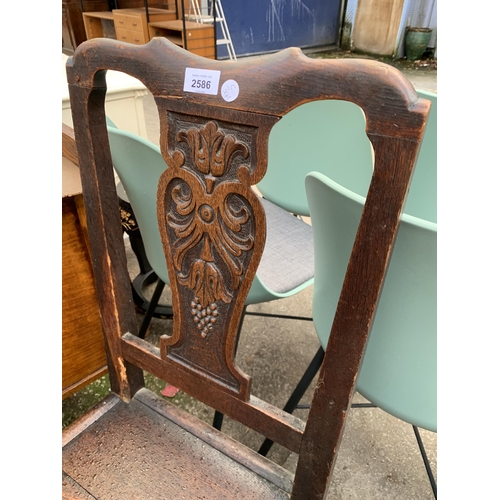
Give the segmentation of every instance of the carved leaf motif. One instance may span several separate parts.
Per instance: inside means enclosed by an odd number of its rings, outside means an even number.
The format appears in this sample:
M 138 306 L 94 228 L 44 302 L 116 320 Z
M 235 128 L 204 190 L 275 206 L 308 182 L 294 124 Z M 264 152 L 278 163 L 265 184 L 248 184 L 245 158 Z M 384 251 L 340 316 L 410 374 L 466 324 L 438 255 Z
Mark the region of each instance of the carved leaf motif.
M 228 173 L 233 156 L 239 152 L 244 158 L 248 158 L 248 148 L 232 135 L 223 133 L 214 122 L 210 122 L 200 129 L 194 128 L 179 132 L 177 138 L 190 146 L 193 165 L 204 176 L 200 179 L 185 167 L 179 174 L 179 182 L 172 190 L 171 195 L 175 208 L 167 213 L 167 223 L 174 231 L 177 238 L 173 243 L 173 260 L 175 268 L 180 272 L 177 277 L 178 283 L 194 291 L 193 318 L 204 337 L 212 328 L 217 311 L 216 302 L 221 301 L 229 303 L 231 299 L 231 291 L 238 288 L 243 270 L 242 255 L 253 248 L 254 241 L 252 236 L 241 230 L 250 219 L 249 208 L 241 194 L 241 185 L 229 180 L 215 187 L 216 178 Z M 188 253 L 197 246 L 201 249 L 186 271 L 184 262 Z M 218 267 L 223 261 L 228 269 L 222 272 Z M 239 196 L 231 202 L 233 194 Z M 210 321 L 206 319 L 204 315 L 210 315 Z M 213 259 L 216 254 L 220 259 Z
M 210 120 L 205 127 L 198 130 L 193 128 L 185 132 L 183 131 L 178 134 L 178 140 L 187 142 L 191 147 L 192 156 L 194 164 L 199 171 L 206 175 L 210 174 L 215 177 L 220 177 L 224 174 L 232 155 L 238 151 L 242 153 L 245 159 L 248 155 L 248 149 L 244 144 L 237 142 L 233 135 L 226 135 L 220 131 L 215 123 Z
M 204 309 L 209 304 L 221 300 L 226 303 L 230 303 L 231 297 L 225 287 L 223 278 L 220 272 L 212 262 L 206 262 L 200 259 L 196 259 L 193 263 L 186 276 L 179 275 L 178 279 L 179 283 L 193 290 L 201 305 Z

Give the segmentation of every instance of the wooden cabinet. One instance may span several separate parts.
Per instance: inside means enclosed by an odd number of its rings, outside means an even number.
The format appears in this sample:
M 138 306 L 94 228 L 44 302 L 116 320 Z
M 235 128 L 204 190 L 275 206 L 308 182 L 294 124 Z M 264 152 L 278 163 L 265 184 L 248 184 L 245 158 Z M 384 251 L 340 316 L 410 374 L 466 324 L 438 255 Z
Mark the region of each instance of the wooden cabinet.
M 215 59 L 214 25 L 209 25 L 187 21 L 183 24 L 182 20 L 172 20 L 174 21 L 152 22 L 149 23 L 149 34 L 150 38 L 161 36 L 165 37 L 177 45 L 191 52 L 208 58 Z
M 116 35 L 114 22 L 113 13 L 108 11 L 104 11 L 100 12 L 87 12 L 83 13 L 83 20 L 87 39 L 97 38 L 102 37 L 116 39 Z
M 62 327 L 62 395 L 63 399 L 76 392 L 91 382 L 103 376 L 107 371 L 106 357 L 99 310 L 93 277 L 90 254 L 87 241 L 87 229 L 85 211 L 83 204 L 79 171 L 76 165 L 76 148 L 71 143 L 71 155 L 64 151 L 72 131 L 63 125 L 63 146 L 62 169 Z
M 152 37 L 163 36 L 179 46 L 191 52 L 208 58 L 215 59 L 215 48 L 214 29 L 213 25 L 181 20 L 177 18 L 176 6 L 171 2 L 163 2 L 160 7 L 149 7 L 149 25 L 145 7 L 124 7 L 126 0 L 120 0 L 120 8 L 110 11 L 105 8 L 82 12 L 75 7 L 71 12 L 78 15 L 83 29 L 78 37 L 73 33 L 69 19 L 69 10 L 63 6 L 63 49 L 68 46 L 66 53 L 70 53 L 81 43 L 86 39 L 105 37 L 134 44 L 146 44 Z M 182 12 L 181 0 L 177 0 L 177 9 Z M 189 0 L 185 0 L 185 12 L 189 7 Z M 90 5 L 86 0 L 85 6 Z M 75 0 L 66 0 L 71 3 Z
M 83 15 L 87 39 L 101 37 L 114 38 L 120 41 L 136 44 L 145 44 L 150 40 L 149 35 L 146 11 L 144 8 L 131 8 L 129 9 L 116 9 L 111 12 L 85 12 Z M 157 21 L 176 20 L 176 15 L 175 10 L 149 8 L 149 17 L 150 21 Z
M 135 44 L 142 44 L 146 43 L 150 40 L 147 19 L 145 9 L 119 9 L 113 11 L 115 26 L 117 40 Z M 164 21 L 177 19 L 175 10 L 149 8 L 149 16 L 150 22 Z

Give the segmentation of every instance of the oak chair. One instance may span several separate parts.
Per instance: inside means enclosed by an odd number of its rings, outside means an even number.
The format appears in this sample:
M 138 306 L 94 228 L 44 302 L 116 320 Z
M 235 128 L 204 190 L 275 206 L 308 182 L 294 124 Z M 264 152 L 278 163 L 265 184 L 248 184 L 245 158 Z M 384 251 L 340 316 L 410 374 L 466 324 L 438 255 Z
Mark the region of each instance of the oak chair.
M 63 496 L 74 498 L 150 498 L 263 499 L 267 498 L 324 499 L 355 386 L 356 379 L 425 124 L 429 102 L 419 99 L 410 83 L 400 72 L 383 64 L 364 60 L 311 60 L 294 48 L 273 55 L 237 63 L 208 60 L 181 50 L 162 38 L 141 46 L 132 46 L 111 40 L 94 39 L 79 46 L 68 63 L 68 81 L 95 275 L 113 393 L 63 432 Z M 240 317 L 266 242 L 263 206 L 251 188 L 266 174 L 268 136 L 273 125 L 292 108 L 316 99 L 344 99 L 357 103 L 367 115 L 367 133 L 375 150 L 375 168 L 307 422 L 301 420 L 251 395 L 250 379 L 234 365 L 234 345 Z M 121 70 L 141 80 L 154 96 L 159 110 L 162 154 L 168 166 L 158 183 L 157 216 L 173 296 L 174 328 L 172 336 L 162 336 L 159 348 L 138 337 L 129 281 L 104 111 L 105 69 Z M 143 370 L 170 382 L 197 399 L 299 454 L 295 476 L 145 389 Z M 200 327 L 201 317 L 211 319 Z

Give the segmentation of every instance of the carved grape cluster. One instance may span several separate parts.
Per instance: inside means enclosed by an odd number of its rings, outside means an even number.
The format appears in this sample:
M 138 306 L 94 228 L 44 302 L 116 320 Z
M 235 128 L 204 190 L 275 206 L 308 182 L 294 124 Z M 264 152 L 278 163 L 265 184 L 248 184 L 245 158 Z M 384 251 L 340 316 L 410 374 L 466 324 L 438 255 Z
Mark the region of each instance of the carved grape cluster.
M 214 324 L 216 321 L 219 314 L 218 312 L 216 303 L 211 303 L 205 308 L 203 308 L 198 297 L 195 297 L 191 304 L 191 314 L 193 315 L 193 319 L 197 326 L 197 328 L 201 331 L 201 335 L 204 339 L 212 329 Z

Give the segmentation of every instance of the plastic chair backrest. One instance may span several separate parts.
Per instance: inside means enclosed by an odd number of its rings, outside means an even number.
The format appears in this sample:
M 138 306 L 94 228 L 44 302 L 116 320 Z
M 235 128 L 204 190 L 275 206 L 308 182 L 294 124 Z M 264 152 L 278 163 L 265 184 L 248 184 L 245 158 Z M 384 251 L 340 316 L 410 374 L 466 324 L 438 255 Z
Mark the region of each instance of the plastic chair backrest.
M 437 116 L 438 112 L 437 101 L 437 94 L 426 91 L 416 90 L 419 96 L 428 100 L 432 103 L 429 113 L 427 123 L 418 157 L 407 200 L 405 206 L 405 213 L 410 214 L 431 222 L 437 222 Z M 363 194 L 355 190 L 352 191 Z
M 295 214 L 309 216 L 309 210 L 304 185 L 306 174 L 312 171 L 320 171 L 356 192 L 366 195 L 373 170 L 372 148 L 365 132 L 366 124 L 364 114 L 360 107 L 351 102 L 326 100 L 303 104 L 286 115 L 273 127 L 269 141 L 269 164 L 266 176 L 257 186 L 265 198 Z
M 430 430 L 437 431 L 437 342 L 437 224 L 405 213 L 402 218 L 370 335 L 357 381 L 357 390 L 370 401 L 391 414 L 414 425 Z M 326 347 L 333 318 L 332 304 L 337 303 L 365 199 L 319 173 L 313 172 L 306 177 L 306 188 L 311 214 L 315 252 L 315 280 L 313 300 L 313 315 L 315 327 L 323 347 Z M 430 186 L 434 183 L 435 172 L 428 171 Z
M 160 176 L 167 167 L 161 155 L 160 148 L 154 144 L 132 133 L 108 126 L 108 134 L 113 161 L 113 165 L 122 183 L 128 198 L 133 208 L 145 247 L 147 257 L 154 271 L 165 283 L 169 283 L 169 279 L 156 216 L 156 192 Z
M 349 190 L 366 197 L 373 170 L 373 155 L 371 145 L 365 133 L 366 123 L 363 111 L 354 103 L 343 101 L 326 101 L 308 102 L 289 112 L 272 130 L 269 141 L 269 162 L 268 171 L 264 179 L 258 184 L 258 188 L 265 198 L 295 214 L 309 216 L 309 211 L 304 184 L 305 176 L 312 171 L 321 172 Z M 427 211 L 421 212 L 425 219 L 432 220 L 436 213 L 436 182 L 429 183 L 430 177 L 425 170 L 436 171 L 437 145 L 437 94 L 417 90 L 418 96 L 431 100 L 432 104 L 424 137 L 407 205 L 411 213 L 415 202 L 419 207 L 428 195 Z

